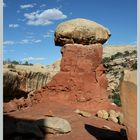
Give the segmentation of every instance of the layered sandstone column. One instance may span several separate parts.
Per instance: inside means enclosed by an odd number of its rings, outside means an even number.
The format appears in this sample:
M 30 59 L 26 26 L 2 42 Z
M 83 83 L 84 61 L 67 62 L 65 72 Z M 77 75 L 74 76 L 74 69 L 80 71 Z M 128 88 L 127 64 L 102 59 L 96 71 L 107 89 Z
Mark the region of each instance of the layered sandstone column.
M 102 45 L 109 37 L 110 36 L 110 32 L 104 27 L 92 21 L 87 20 L 83 19 L 75 19 L 59 24 L 55 32 L 55 44 L 61 46 L 62 46 L 61 53 L 62 53 L 61 68 L 60 72 L 57 74 L 47 86 L 49 90 L 52 93 L 65 94 L 68 99 L 73 101 L 80 102 L 94 102 L 101 103 L 107 101 L 107 94 L 106 92 L 108 83 L 105 74 L 105 69 L 102 64 L 102 49 L 103 51 Z

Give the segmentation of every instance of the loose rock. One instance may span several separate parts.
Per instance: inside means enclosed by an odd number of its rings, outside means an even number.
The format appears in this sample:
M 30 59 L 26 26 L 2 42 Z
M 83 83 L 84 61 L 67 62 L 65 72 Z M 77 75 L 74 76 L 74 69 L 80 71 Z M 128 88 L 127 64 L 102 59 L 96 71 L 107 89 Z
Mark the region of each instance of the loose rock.
M 47 118 L 43 119 L 37 121 L 37 125 L 42 129 L 43 129 L 45 133 L 51 133 L 53 134 L 60 133 L 62 134 L 67 133 L 71 131 L 71 127 L 70 124 L 67 120 L 57 117 L 45 117 Z
M 99 110 L 97 113 L 97 117 L 105 119 L 108 119 L 108 112 L 104 110 Z
M 82 111 L 78 109 L 77 110 L 76 108 L 75 113 L 82 115 L 81 116 L 87 117 L 91 117 L 91 113 L 84 111 Z

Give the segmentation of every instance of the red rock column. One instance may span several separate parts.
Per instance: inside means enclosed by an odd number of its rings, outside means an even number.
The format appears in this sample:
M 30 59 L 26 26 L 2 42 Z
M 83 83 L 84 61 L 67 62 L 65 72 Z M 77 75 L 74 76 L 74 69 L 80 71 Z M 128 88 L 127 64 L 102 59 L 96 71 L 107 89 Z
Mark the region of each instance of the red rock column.
M 101 63 L 102 61 L 102 51 L 103 49 L 101 44 L 81 45 L 83 44 L 66 44 L 62 49 L 62 53 L 61 68 L 60 72 L 57 74 L 47 86 L 50 92 L 50 93 L 63 94 L 67 94 L 69 100 L 77 101 L 77 102 L 98 101 L 107 100 L 107 96 L 106 92 L 107 88 L 107 80 L 104 73 L 105 69 Z

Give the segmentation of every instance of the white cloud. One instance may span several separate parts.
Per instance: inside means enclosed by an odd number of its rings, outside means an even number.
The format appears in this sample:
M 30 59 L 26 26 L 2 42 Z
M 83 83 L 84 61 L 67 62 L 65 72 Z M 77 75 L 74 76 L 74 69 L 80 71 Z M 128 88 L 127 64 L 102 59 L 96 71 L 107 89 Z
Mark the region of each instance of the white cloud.
M 9 28 L 16 28 L 20 26 L 17 24 L 9 24 Z
M 10 45 L 21 44 L 19 45 L 30 44 L 39 43 L 43 41 L 38 39 L 33 39 L 32 38 L 28 39 L 24 39 L 20 41 L 14 42 L 16 41 L 12 41 L 8 40 L 10 41 L 6 41 L 2 44 L 6 45 Z
M 53 36 L 50 34 L 46 34 L 42 36 L 45 38 L 49 38 Z
M 2 44 L 7 45 L 14 45 L 16 43 L 13 41 L 8 40 L 10 41 L 4 41 L 4 43 Z
M 27 44 L 40 43 L 41 41 L 42 40 L 29 39 L 24 39 L 20 41 L 19 44 Z
M 34 43 L 40 43 L 42 41 L 40 40 L 33 40 Z
M 41 26 L 45 25 L 48 25 L 54 23 L 51 21 L 56 20 L 58 20 L 67 18 L 67 16 L 63 14 L 63 12 L 58 9 L 54 8 L 53 9 L 49 9 L 45 10 L 42 12 L 38 11 L 30 13 L 25 13 L 24 15 L 27 20 L 27 24 L 30 25 L 38 26 L 39 25 L 43 25 Z
M 50 29 L 47 33 L 42 36 L 45 38 L 49 38 L 53 36 L 54 30 L 52 30 Z
M 54 33 L 54 30 L 51 30 L 50 28 L 49 32 Z
M 23 9 L 33 8 L 34 6 L 34 4 L 26 4 L 24 5 L 20 5 L 20 8 Z
M 31 42 L 27 39 L 24 39 L 19 42 L 21 44 L 29 44 Z
M 23 57 L 22 61 L 38 61 L 45 60 L 45 58 L 41 57 L 30 57 L 32 56 L 24 58 Z

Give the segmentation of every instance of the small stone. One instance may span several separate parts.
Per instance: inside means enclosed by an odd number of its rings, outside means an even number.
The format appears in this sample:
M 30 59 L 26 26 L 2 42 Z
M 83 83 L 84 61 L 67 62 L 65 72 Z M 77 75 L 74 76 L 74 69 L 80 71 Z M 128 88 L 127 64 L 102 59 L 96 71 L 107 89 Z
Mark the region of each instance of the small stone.
M 118 117 L 118 115 L 115 110 L 110 110 L 109 112 L 109 116 L 112 117 Z
M 123 114 L 119 112 L 118 119 L 118 123 L 122 125 L 123 125 L 124 121 L 124 115 Z
M 109 116 L 107 111 L 103 110 L 99 110 L 97 113 L 97 117 L 105 119 L 108 119 L 108 115 Z
M 87 117 L 91 117 L 91 113 L 84 111 L 82 111 L 78 109 L 77 108 L 74 112 L 82 116 Z
M 44 130 L 45 133 L 50 133 L 55 134 L 59 133 L 62 134 L 67 133 L 71 131 L 71 127 L 69 122 L 67 120 L 57 117 L 46 117 L 46 118 L 38 120 L 37 123 L 37 124 L 40 128 Z
M 102 128 L 105 129 L 110 130 L 112 129 L 108 126 L 104 125 Z
M 107 119 L 112 121 L 114 121 L 112 122 L 118 123 L 118 119 L 115 117 L 111 116 Z

